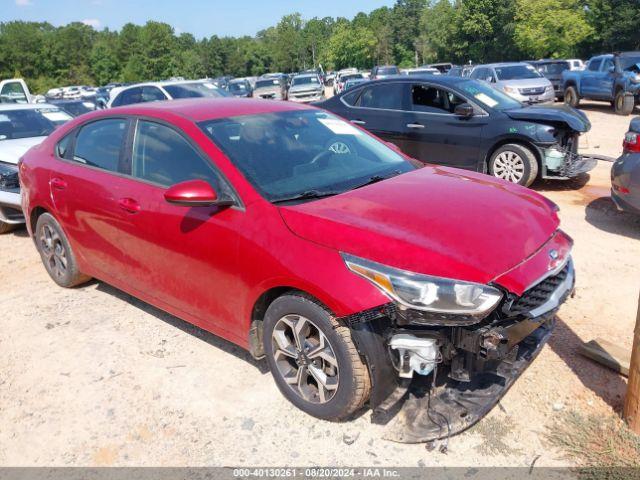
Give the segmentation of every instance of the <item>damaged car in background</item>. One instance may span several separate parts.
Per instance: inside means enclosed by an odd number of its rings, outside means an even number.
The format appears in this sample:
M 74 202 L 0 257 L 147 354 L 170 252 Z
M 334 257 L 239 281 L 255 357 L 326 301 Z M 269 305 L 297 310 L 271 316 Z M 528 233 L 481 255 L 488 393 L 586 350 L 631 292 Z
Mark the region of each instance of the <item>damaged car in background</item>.
M 536 356 L 553 331 L 556 311 L 575 287 L 570 238 L 559 228 L 558 207 L 546 198 L 523 187 L 475 173 L 439 166 L 423 166 L 361 129 L 325 111 L 293 103 L 252 100 L 202 99 L 186 101 L 148 103 L 87 114 L 68 123 L 23 156 L 20 172 L 28 230 L 53 281 L 64 287 L 76 286 L 94 277 L 248 349 L 255 358 L 266 358 L 278 388 L 290 402 L 313 417 L 343 421 L 367 404 L 396 440 L 412 443 L 446 437 L 467 428 L 490 410 Z M 135 261 L 122 257 L 122 251 L 134 252 Z
M 426 75 L 413 77 L 399 77 L 369 82 L 316 105 L 359 125 L 385 140 L 394 144 L 406 154 L 424 163 L 439 164 L 485 173 L 520 185 L 529 186 L 537 179 L 567 179 L 589 171 L 596 166 L 597 160 L 591 156 L 578 154 L 579 136 L 590 130 L 591 126 L 586 116 L 581 112 L 566 105 L 529 105 L 523 104 L 484 82 L 459 77 Z
M 325 98 L 324 85 L 317 74 L 313 73 L 309 74 L 302 74 L 294 76 L 288 91 L 288 100 L 290 101 L 302 103 L 308 103 L 321 100 Z

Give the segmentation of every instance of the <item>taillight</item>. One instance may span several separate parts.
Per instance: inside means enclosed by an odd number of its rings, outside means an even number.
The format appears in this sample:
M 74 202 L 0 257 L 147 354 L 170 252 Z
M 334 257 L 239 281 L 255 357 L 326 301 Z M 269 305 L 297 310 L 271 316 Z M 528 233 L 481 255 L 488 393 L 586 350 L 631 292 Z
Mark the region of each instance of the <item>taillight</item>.
M 640 152 L 640 134 L 638 133 L 629 131 L 625 135 L 623 143 L 623 149 L 628 152 Z

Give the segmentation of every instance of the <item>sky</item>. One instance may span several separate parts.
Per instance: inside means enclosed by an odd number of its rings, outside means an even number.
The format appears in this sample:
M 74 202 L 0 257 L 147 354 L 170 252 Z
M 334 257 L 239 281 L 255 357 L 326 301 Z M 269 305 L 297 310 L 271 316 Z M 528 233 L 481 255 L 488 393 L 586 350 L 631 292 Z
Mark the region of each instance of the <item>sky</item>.
M 119 29 L 126 23 L 144 24 L 149 20 L 161 21 L 172 25 L 177 33 L 189 32 L 198 38 L 209 37 L 215 34 L 219 36 L 230 36 L 255 35 L 258 31 L 276 24 L 283 15 L 299 11 L 305 19 L 328 16 L 351 18 L 360 11 L 368 12 L 378 7 L 394 5 L 392 0 L 219 0 L 0 0 L 0 22 L 14 20 L 37 21 L 46 21 L 56 26 L 63 25 L 75 21 L 81 21 L 97 28 Z

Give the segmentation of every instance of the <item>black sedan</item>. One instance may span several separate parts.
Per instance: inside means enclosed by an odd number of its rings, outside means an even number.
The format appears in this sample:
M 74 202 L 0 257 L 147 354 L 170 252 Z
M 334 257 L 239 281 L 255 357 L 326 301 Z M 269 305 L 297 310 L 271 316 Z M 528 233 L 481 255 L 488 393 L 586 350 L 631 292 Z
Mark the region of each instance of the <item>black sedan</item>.
M 611 170 L 612 186 L 611 196 L 618 209 L 635 213 L 640 214 L 640 116 L 631 121 L 629 131 L 625 134 L 623 155 L 614 162 Z
M 425 163 L 440 164 L 487 173 L 512 182 L 528 186 L 537 178 L 566 179 L 595 168 L 596 160 L 577 154 L 579 134 L 589 130 L 591 125 L 583 113 L 567 106 L 525 106 L 503 93 L 482 82 L 459 77 L 441 76 L 398 77 L 369 82 L 316 105 L 339 115 L 396 145 L 406 154 Z

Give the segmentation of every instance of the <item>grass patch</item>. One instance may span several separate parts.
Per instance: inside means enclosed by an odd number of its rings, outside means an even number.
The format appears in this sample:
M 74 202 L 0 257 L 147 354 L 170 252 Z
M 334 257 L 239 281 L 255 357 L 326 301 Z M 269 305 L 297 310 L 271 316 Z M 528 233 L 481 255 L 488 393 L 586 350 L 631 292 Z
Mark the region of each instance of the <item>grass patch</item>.
M 600 415 L 590 414 L 586 415 L 573 411 L 568 411 L 560 414 L 558 418 L 548 430 L 545 435 L 550 444 L 564 452 L 566 458 L 572 460 L 581 467 L 578 471 L 580 478 L 591 479 L 621 479 L 640 478 L 640 437 L 635 435 L 617 415 Z
M 507 443 L 507 437 L 513 433 L 515 426 L 513 420 L 509 417 L 500 418 L 495 416 L 491 416 L 481 420 L 469 431 L 481 436 L 483 441 L 476 449 L 485 456 L 498 455 L 508 456 L 516 453 L 520 453 L 520 449 Z

